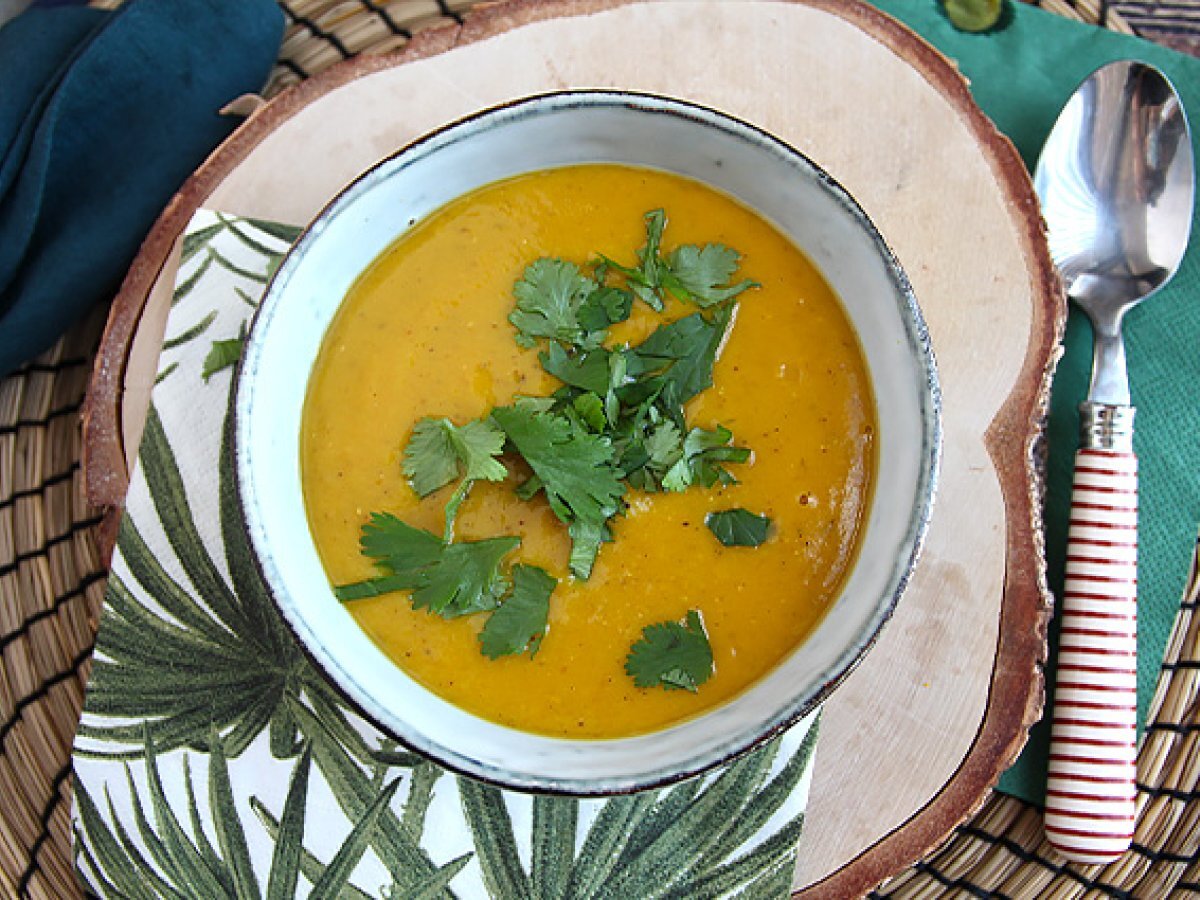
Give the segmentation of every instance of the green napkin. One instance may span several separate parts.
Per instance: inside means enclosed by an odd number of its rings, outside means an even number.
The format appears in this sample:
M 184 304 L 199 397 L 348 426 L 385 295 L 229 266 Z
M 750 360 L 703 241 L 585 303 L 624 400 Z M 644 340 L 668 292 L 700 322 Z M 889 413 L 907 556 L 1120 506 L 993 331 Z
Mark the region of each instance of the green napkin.
M 238 95 L 261 89 L 274 62 L 283 31 L 283 14 L 272 0 L 173 0 L 167 3 L 129 0 L 114 13 L 78 6 L 36 4 L 0 28 L 0 377 L 47 347 L 85 310 L 113 295 L 151 225 L 185 179 L 240 121 L 220 114 L 220 108 Z
M 1149 302 L 1131 313 L 1126 322 L 1131 388 L 1137 410 L 1135 448 L 1140 460 L 1139 661 L 1139 728 L 1144 719 L 1158 677 L 1166 642 L 1184 589 L 1200 514 L 1200 341 L 1200 229 L 1193 225 L 1189 254 L 1175 279 Z M 1200 135 L 1200 61 L 1144 41 L 1074 22 L 1013 1 L 997 29 L 985 34 L 967 34 L 954 29 L 935 0 L 877 0 L 876 5 L 914 29 L 960 66 L 978 103 L 1015 145 L 1031 170 L 1048 131 L 1075 87 L 1098 66 L 1114 59 L 1137 58 L 1161 67 L 1180 92 L 1193 127 L 1193 141 Z M 1084 315 L 1072 308 L 1064 342 L 1066 350 L 1055 377 L 1048 429 L 1049 461 L 1045 516 L 1050 587 L 1057 594 L 1062 584 L 1073 459 L 1078 429 L 1077 405 L 1085 396 L 1090 374 L 1092 337 Z M 1000 789 L 1040 805 L 1044 800 L 1048 732 L 1048 717 L 1034 728 L 1022 757 L 1001 779 Z M 1052 664 L 1046 682 L 1054 684 Z

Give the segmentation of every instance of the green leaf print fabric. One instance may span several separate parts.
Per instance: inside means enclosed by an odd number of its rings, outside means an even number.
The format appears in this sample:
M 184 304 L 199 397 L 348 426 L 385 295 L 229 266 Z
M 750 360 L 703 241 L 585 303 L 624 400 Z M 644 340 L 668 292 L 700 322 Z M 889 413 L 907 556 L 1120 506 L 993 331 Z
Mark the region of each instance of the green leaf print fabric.
M 187 228 L 156 384 L 114 558 L 81 725 L 74 745 L 76 869 L 83 884 L 100 897 L 159 898 L 504 898 L 772 898 L 788 896 L 804 814 L 817 729 L 815 716 L 720 770 L 669 788 L 600 801 L 516 794 L 454 775 L 391 741 L 355 713 L 312 667 L 275 611 L 253 562 L 239 517 L 229 439 L 232 377 L 246 328 L 270 274 L 299 229 L 201 211 Z

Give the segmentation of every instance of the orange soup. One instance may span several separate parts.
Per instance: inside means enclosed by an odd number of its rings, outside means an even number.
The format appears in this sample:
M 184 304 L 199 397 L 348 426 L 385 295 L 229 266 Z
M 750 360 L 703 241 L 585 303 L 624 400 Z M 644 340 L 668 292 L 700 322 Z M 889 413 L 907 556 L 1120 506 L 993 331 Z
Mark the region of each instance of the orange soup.
M 675 492 L 629 489 L 586 581 L 569 574 L 570 537 L 543 494 L 521 501 L 513 490 L 529 472 L 514 464 L 506 481 L 475 483 L 457 515 L 455 541 L 519 535 L 521 543 L 505 562 L 539 566 L 559 581 L 550 599 L 548 628 L 536 651 L 490 659 L 480 651 L 480 614 L 447 619 L 415 608 L 404 590 L 347 604 L 367 633 L 400 667 L 441 697 L 482 717 L 523 730 L 558 736 L 608 739 L 647 732 L 696 715 L 735 696 L 771 670 L 811 632 L 836 594 L 855 556 L 875 473 L 875 412 L 863 354 L 840 302 L 807 257 L 766 221 L 723 194 L 676 175 L 618 166 L 576 166 L 523 176 L 482 188 L 435 212 L 394 243 L 353 286 L 329 330 L 309 386 L 302 439 L 302 473 L 310 526 L 330 581 L 337 586 L 378 574 L 359 546 L 361 529 L 372 513 L 385 512 L 440 536 L 451 483 L 421 499 L 402 473 L 403 451 L 419 419 L 435 416 L 462 425 L 522 396 L 549 396 L 563 385 L 541 367 L 537 348 L 521 347 L 511 322 L 515 281 L 542 256 L 574 261 L 586 272 L 599 253 L 630 266 L 646 241 L 645 213 L 662 208 L 667 220 L 662 252 L 684 244 L 724 244 L 741 254 L 737 276 L 759 284 L 741 294 L 713 367 L 712 386 L 686 402 L 687 428 L 727 428 L 751 457 L 726 467 L 738 482 Z M 712 675 L 694 691 L 638 687 L 625 669 L 625 659 L 647 625 L 683 621 L 689 610 L 699 611 L 712 647 Z M 609 328 L 604 346 L 636 345 L 662 324 L 696 311 L 671 297 L 661 313 L 637 300 L 628 319 Z M 769 536 L 758 546 L 724 546 L 705 523 L 708 514 L 735 507 L 770 518 Z

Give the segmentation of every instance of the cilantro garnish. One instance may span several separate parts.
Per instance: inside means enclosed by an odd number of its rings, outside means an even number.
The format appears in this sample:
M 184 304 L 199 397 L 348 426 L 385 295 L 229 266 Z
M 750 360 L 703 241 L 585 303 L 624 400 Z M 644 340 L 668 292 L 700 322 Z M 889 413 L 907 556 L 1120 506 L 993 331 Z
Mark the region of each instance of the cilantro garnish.
M 623 275 L 636 295 L 654 310 L 661 311 L 664 307 L 664 290 L 681 300 L 692 302 L 702 307 L 729 300 L 758 283 L 746 279 L 736 284 L 730 283 L 738 267 L 739 253 L 723 244 L 681 245 L 664 258 L 659 251 L 667 220 L 664 211 L 660 209 L 646 213 L 647 241 L 638 252 L 639 265 L 635 267 L 624 266 L 605 256 L 600 257 L 606 267 L 610 267 Z
M 579 319 L 581 308 L 599 287 L 594 280 L 582 274 L 576 264 L 553 258 L 542 258 L 529 265 L 513 289 L 518 306 L 508 318 L 518 330 L 517 340 L 524 346 L 533 347 L 538 339 L 548 339 L 579 347 L 596 347 L 603 337 L 603 331 L 584 328 Z M 605 310 L 603 299 L 597 299 L 584 314 L 590 321 L 594 321 L 596 305 Z
M 756 283 L 746 278 L 735 282 L 739 253 L 723 244 L 679 245 L 664 254 L 665 212 L 656 209 L 645 215 L 646 239 L 635 266 L 624 266 L 601 254 L 588 271 L 565 259 L 541 258 L 527 266 L 513 288 L 515 307 L 509 317 L 520 346 L 538 349 L 542 368 L 562 383 L 550 397 L 521 397 L 461 426 L 443 417 L 418 420 L 403 453 L 402 469 L 414 491 L 423 498 L 458 480 L 446 503 L 444 536 L 409 526 L 390 514 L 374 513 L 362 529 L 361 550 L 381 568 L 378 576 L 334 589 L 343 601 L 409 590 L 413 606 L 448 618 L 478 612 L 491 612 L 480 634 L 481 653 L 491 658 L 537 652 L 547 628 L 549 601 L 558 580 L 536 566 L 518 564 L 506 575 L 502 562 L 521 542 L 517 536 L 458 542 L 452 539 L 456 513 L 476 481 L 502 481 L 509 475 L 502 454 L 520 454 L 533 473 L 514 490 L 526 502 L 542 492 L 571 537 L 570 572 L 580 580 L 590 576 L 603 543 L 613 540 L 610 520 L 623 511 L 627 487 L 653 492 L 737 483 L 725 464 L 747 462 L 751 451 L 734 445 L 732 432 L 720 426 L 711 431 L 688 425 L 684 404 L 712 385 L 715 360 L 733 319 L 738 296 Z M 712 674 L 712 653 L 699 613 L 692 610 L 684 621 L 649 625 L 628 655 L 626 669 L 638 685 L 694 690 Z M 655 310 L 663 310 L 669 296 L 699 308 L 660 326 L 636 347 L 605 345 L 608 328 L 629 318 L 635 296 Z M 755 546 L 765 538 L 769 520 L 738 509 L 711 514 L 705 521 L 726 545 Z
M 648 432 L 643 446 L 647 457 L 644 468 L 660 480 L 672 466 L 680 460 L 684 453 L 683 440 L 678 426 L 671 420 L 657 422 Z
M 606 416 L 604 402 L 597 394 L 589 392 L 575 396 L 571 407 L 582 423 L 592 431 L 598 433 L 603 432 L 608 423 Z
M 423 418 L 416 423 L 405 451 L 402 467 L 415 491 L 423 497 L 444 486 L 459 476 L 461 469 L 465 467 L 465 479 L 499 481 L 506 477 L 508 471 L 497 458 L 502 452 L 505 439 L 504 434 L 492 422 L 475 420 L 458 427 L 448 419 Z
M 578 309 L 577 320 L 581 327 L 592 332 L 600 332 L 612 325 L 627 320 L 631 312 L 633 298 L 630 292 L 612 287 L 603 287 L 591 292 Z
M 708 313 L 695 313 L 658 328 L 641 344 L 631 349 L 627 355 L 627 375 L 634 378 L 657 375 L 663 384 L 672 384 L 678 392 L 678 401 L 681 405 L 712 385 L 712 371 L 716 356 L 732 316 L 732 305 L 723 305 Z
M 511 406 L 493 409 L 492 416 L 536 475 L 556 515 L 567 524 L 581 523 L 579 528 L 596 529 L 618 511 L 625 488 L 615 464 L 613 445 L 608 438 L 590 432 L 573 419 L 519 402 Z M 590 572 L 591 564 L 584 565 L 581 558 L 571 569 L 581 578 L 583 570 Z M 599 543 L 589 538 L 588 545 L 598 549 Z
M 640 264 L 636 267 L 625 267 L 606 256 L 600 255 L 603 264 L 623 274 L 627 280 L 634 294 L 653 309 L 660 312 L 663 308 L 661 286 L 659 248 L 666 220 L 662 209 L 647 212 L 644 217 L 647 228 L 647 242 L 638 252 Z
M 740 507 L 707 514 L 705 524 L 719 541 L 725 546 L 756 547 L 760 545 L 766 540 L 771 524 L 771 519 L 764 515 L 754 514 Z
M 391 514 L 375 513 L 363 527 L 360 542 L 364 555 L 374 559 L 384 574 L 367 580 L 335 587 L 335 595 L 343 602 L 371 597 L 399 590 L 410 590 L 413 606 L 449 618 L 495 608 L 509 588 L 508 578 L 499 570 L 502 559 L 520 544 L 520 538 L 511 536 L 477 541 L 454 543 L 445 542 L 430 532 L 408 525 Z
M 702 247 L 683 245 L 675 249 L 668 257 L 666 263 L 667 274 L 664 278 L 664 286 L 678 297 L 704 307 L 727 301 L 757 284 L 747 279 L 735 284 L 729 283 L 737 269 L 739 256 L 736 251 L 722 244 L 708 244 Z
M 512 567 L 513 588 L 511 593 L 489 617 L 479 636 L 482 653 L 491 659 L 506 655 L 517 655 L 528 651 L 531 657 L 535 656 L 547 629 L 549 599 L 558 581 L 537 566 L 519 564 Z
M 578 519 L 570 523 L 568 531 L 572 541 L 572 546 L 569 559 L 569 570 L 577 577 L 586 581 L 590 576 L 602 543 L 612 539 L 605 520 Z
M 539 356 L 543 369 L 569 386 L 599 394 L 605 394 L 609 388 L 610 378 L 610 352 L 602 347 L 571 356 L 557 343 L 552 343 Z
M 722 463 L 743 463 L 749 459 L 750 453 L 749 449 L 732 446 L 733 434 L 727 429 L 719 425 L 715 430 L 709 431 L 694 427 L 684 440 L 680 457 L 662 479 L 663 488 L 670 491 L 682 491 L 695 484 L 710 487 L 719 481 L 723 484 L 737 484 L 736 479 L 723 467 Z
M 448 419 L 423 418 L 417 422 L 404 453 L 402 468 L 419 496 L 424 497 L 449 483 L 460 475 L 460 469 L 465 469 L 462 480 L 446 505 L 444 539 L 450 541 L 453 534 L 453 524 L 460 506 L 473 484 L 478 480 L 501 481 L 507 476 L 507 469 L 499 459 L 505 443 L 505 434 L 491 422 L 475 420 L 458 427 Z
M 633 678 L 636 685 L 644 688 L 661 686 L 666 689 L 685 689 L 693 692 L 713 674 L 713 659 L 711 647 L 700 615 L 696 610 L 689 610 L 684 623 L 674 622 L 657 623 L 644 628 L 641 639 L 633 644 L 625 662 L 625 671 Z

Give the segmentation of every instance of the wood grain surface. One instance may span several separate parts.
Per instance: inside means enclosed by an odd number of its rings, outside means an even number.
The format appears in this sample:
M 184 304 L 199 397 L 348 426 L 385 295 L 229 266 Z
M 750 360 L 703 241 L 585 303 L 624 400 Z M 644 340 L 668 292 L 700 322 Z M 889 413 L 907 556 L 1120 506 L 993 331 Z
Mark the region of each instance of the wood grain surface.
M 173 277 L 172 252 L 192 213 L 201 206 L 303 224 L 354 175 L 422 133 L 484 107 L 529 94 L 578 87 L 612 87 L 668 94 L 715 107 L 766 128 L 813 158 L 852 193 L 881 230 L 909 275 L 928 322 L 943 384 L 945 447 L 938 496 L 924 554 L 908 592 L 874 650 L 827 704 L 796 884 L 812 896 L 849 896 L 910 865 L 977 808 L 1041 711 L 1045 628 L 1051 604 L 1045 585 L 1035 452 L 1066 307 L 1045 244 L 1033 189 L 1016 152 L 974 105 L 959 73 L 929 45 L 859 0 L 748 0 L 734 5 L 707 0 L 550 0 L 484 4 L 459 25 L 424 30 L 400 54 L 360 57 L 290 89 L 257 111 L 200 169 L 166 210 L 134 263 L 109 320 L 86 407 L 85 464 L 92 499 L 113 509 L 116 522 L 152 378 Z

